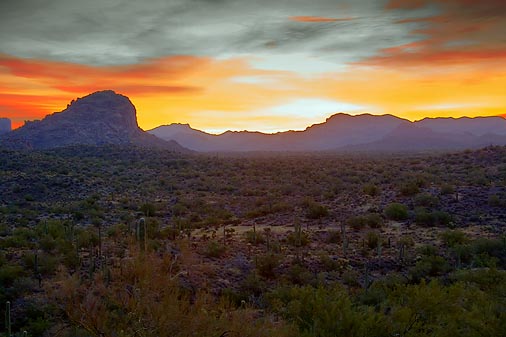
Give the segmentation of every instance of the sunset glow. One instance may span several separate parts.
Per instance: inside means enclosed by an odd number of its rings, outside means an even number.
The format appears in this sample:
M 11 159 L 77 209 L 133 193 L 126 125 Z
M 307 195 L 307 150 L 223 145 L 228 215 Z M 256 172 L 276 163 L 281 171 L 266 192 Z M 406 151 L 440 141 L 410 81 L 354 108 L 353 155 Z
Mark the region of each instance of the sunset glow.
M 446 117 L 504 115 L 506 111 L 506 48 L 503 33 L 506 29 L 505 1 L 487 1 L 479 4 L 465 0 L 440 1 L 429 0 L 415 2 L 391 1 L 379 7 L 354 5 L 332 7 L 323 0 L 321 10 L 305 14 L 306 7 L 279 8 L 265 19 L 265 25 L 285 27 L 286 33 L 276 36 L 263 32 L 264 39 L 246 37 L 247 33 L 256 31 L 256 27 L 238 24 L 233 16 L 220 22 L 201 22 L 187 27 L 196 40 L 185 42 L 199 44 L 198 29 L 205 33 L 205 27 L 226 39 L 227 32 L 241 30 L 241 39 L 217 52 L 211 45 L 201 50 L 196 46 L 152 53 L 135 48 L 136 58 L 130 58 L 126 52 L 114 59 L 115 50 L 110 50 L 110 62 L 87 55 L 80 57 L 78 49 L 66 54 L 58 47 L 51 53 L 30 52 L 39 44 L 59 46 L 54 40 L 37 37 L 34 32 L 22 30 L 20 38 L 38 40 L 34 46 L 15 44 L 13 38 L 4 39 L 5 30 L 1 27 L 0 58 L 0 117 L 11 117 L 14 127 L 19 127 L 26 120 L 39 119 L 50 113 L 64 109 L 71 100 L 98 90 L 111 89 L 128 96 L 137 107 L 139 125 L 144 129 L 150 129 L 162 124 L 187 123 L 196 128 L 213 132 L 244 129 L 271 132 L 293 129 L 302 129 L 337 112 L 385 114 L 392 114 L 412 120 L 441 116 Z M 373 36 L 378 29 L 384 29 L 383 46 L 371 48 L 350 42 L 360 39 L 363 34 Z M 334 42 L 331 37 L 361 28 L 362 35 Z M 258 23 L 263 12 L 251 12 L 250 20 Z M 174 32 L 184 35 L 186 27 L 182 25 Z M 95 54 L 101 57 L 104 47 L 99 46 Z M 6 2 L 3 12 L 15 3 Z M 81 49 L 86 49 L 87 43 L 83 37 Z M 117 52 L 121 53 L 121 45 L 117 45 Z M 6 18 L 1 25 L 10 23 Z

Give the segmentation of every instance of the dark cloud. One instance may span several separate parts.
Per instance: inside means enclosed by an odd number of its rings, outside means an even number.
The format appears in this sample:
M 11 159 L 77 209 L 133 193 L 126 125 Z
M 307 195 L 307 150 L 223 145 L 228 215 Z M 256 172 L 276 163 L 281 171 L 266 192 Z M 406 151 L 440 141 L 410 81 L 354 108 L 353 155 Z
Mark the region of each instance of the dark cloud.
M 60 61 L 92 65 L 119 65 L 141 63 L 145 60 L 172 55 L 211 56 L 217 58 L 249 55 L 265 59 L 264 66 L 271 69 L 279 66 L 279 56 L 286 59 L 285 63 L 291 70 L 296 62 L 308 63 L 309 58 L 341 65 L 356 62 L 368 64 L 416 63 L 428 58 L 436 62 L 439 51 L 445 60 L 459 57 L 469 48 L 474 58 L 479 59 L 475 46 L 499 56 L 504 48 L 506 0 L 473 1 L 469 0 L 429 0 L 391 1 L 299 0 L 151 0 L 147 1 L 115 0 L 1 0 L 0 5 L 0 52 L 18 57 Z M 315 67 L 324 70 L 329 67 Z
M 68 0 L 3 0 L 0 5 L 0 52 L 20 57 L 36 58 L 96 65 L 135 64 L 147 58 L 154 58 L 170 55 L 202 55 L 220 57 L 239 54 L 281 55 L 287 53 L 330 53 L 326 57 L 337 50 L 347 48 L 345 59 L 336 54 L 336 62 L 349 61 L 355 56 L 374 55 L 378 46 L 369 44 L 373 40 L 377 40 L 380 33 L 402 43 L 407 43 L 414 39 L 405 28 L 394 24 L 395 17 L 383 16 L 385 2 L 319 0 L 312 2 L 300 0 L 260 0 L 256 1 L 242 0 L 153 0 L 147 1 L 101 0 L 76 1 Z
M 480 65 L 485 66 L 489 64 L 500 64 L 506 62 L 506 40 L 503 35 L 506 30 L 506 1 L 500 0 L 473 1 L 467 0 L 429 0 L 407 1 L 391 0 L 386 7 L 390 11 L 404 11 L 405 18 L 398 21 L 399 25 L 410 27 L 412 34 L 419 36 L 420 40 L 415 43 L 401 44 L 397 46 L 382 49 L 380 53 L 362 62 L 368 64 L 398 66 L 442 65 L 446 66 L 468 64 Z M 427 7 L 438 8 L 437 14 L 422 18 L 410 18 L 410 11 L 414 9 L 427 8 Z

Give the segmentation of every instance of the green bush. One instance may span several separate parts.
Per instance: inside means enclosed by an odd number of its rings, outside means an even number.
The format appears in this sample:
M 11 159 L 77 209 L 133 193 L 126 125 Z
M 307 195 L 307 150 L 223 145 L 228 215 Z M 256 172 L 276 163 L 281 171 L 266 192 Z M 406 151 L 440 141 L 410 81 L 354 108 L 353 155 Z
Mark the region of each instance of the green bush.
M 449 184 L 444 184 L 441 186 L 440 193 L 443 195 L 447 195 L 455 193 L 455 187 Z
M 430 256 L 425 256 L 419 261 L 418 261 L 414 267 L 410 269 L 409 273 L 411 278 L 414 282 L 418 282 L 423 278 L 440 276 L 450 271 L 450 267 L 447 261 L 444 257 L 435 255 L 428 255 Z
M 352 217 L 348 219 L 348 225 L 352 227 L 353 229 L 358 230 L 364 228 L 365 226 L 369 226 L 371 228 L 381 228 L 383 224 L 383 219 L 380 214 L 376 213 L 368 213 L 368 214 Z
M 306 213 L 306 217 L 309 219 L 319 219 L 327 216 L 329 212 L 327 207 L 323 205 L 314 202 L 309 204 Z
M 420 225 L 426 227 L 441 226 L 445 226 L 449 225 L 452 219 L 450 215 L 443 211 L 429 211 L 423 208 L 417 208 L 415 212 L 415 222 Z
M 376 196 L 380 194 L 380 189 L 378 186 L 369 183 L 364 185 L 362 191 L 363 189 L 364 194 L 371 196 Z
M 442 233 L 441 232 L 441 237 L 446 246 L 447 246 L 452 248 L 457 245 L 461 245 L 467 243 L 469 240 L 464 232 L 463 232 L 459 230 L 448 230 Z
M 387 205 L 384 210 L 385 214 L 389 219 L 398 221 L 407 219 L 408 217 L 408 210 L 406 206 L 402 204 L 398 203 L 392 203 L 388 205 Z
M 273 253 L 269 253 L 264 255 L 256 257 L 256 262 L 258 271 L 260 275 L 266 278 L 275 278 L 275 270 L 279 265 L 281 258 L 279 255 Z
M 400 193 L 405 196 L 412 196 L 418 194 L 420 191 L 419 187 L 416 182 L 409 182 L 402 184 L 400 187 Z
M 245 231 L 244 235 L 247 242 L 251 244 L 261 244 L 265 242 L 265 239 L 262 233 L 259 231 L 258 230 L 255 232 L 252 230 L 250 230 L 246 232 Z
M 428 207 L 433 207 L 437 206 L 439 202 L 438 198 L 433 196 L 428 193 L 421 193 L 414 198 L 414 201 L 415 205 L 419 206 Z

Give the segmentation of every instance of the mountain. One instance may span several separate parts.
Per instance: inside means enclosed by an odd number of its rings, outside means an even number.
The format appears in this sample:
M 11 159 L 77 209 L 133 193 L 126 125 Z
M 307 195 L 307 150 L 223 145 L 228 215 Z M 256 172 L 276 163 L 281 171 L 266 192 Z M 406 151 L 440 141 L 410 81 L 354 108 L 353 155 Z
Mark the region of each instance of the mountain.
M 458 133 L 462 134 L 467 133 L 477 136 L 483 136 L 489 134 L 506 135 L 506 119 L 499 116 L 492 116 L 488 117 L 477 117 L 471 118 L 467 117 L 455 118 L 426 118 L 414 123 L 417 126 L 426 127 L 436 132 L 449 133 Z
M 313 151 L 332 150 L 346 145 L 366 143 L 379 140 L 406 120 L 390 115 L 379 116 L 367 114 L 355 116 L 340 113 L 329 117 L 324 123 L 312 125 L 303 131 L 291 131 L 268 134 L 258 132 L 240 131 L 228 131 L 219 135 L 213 135 L 192 128 L 186 124 L 174 124 L 161 126 L 147 132 L 166 140 L 174 140 L 188 148 L 197 151 L 211 152 L 246 151 Z
M 192 150 L 208 152 L 252 151 L 330 151 L 334 150 L 355 151 L 412 151 L 435 150 L 453 150 L 482 147 L 489 145 L 506 145 L 506 119 L 501 117 L 453 118 L 427 118 L 420 121 L 413 122 L 390 115 L 376 115 L 364 114 L 355 116 L 339 113 L 328 118 L 324 123 L 312 125 L 303 131 L 290 131 L 273 134 L 267 134 L 256 132 L 242 131 L 238 132 L 228 131 L 219 135 L 213 135 L 192 128 L 187 124 L 173 124 L 158 127 L 148 132 L 166 140 L 174 140 Z
M 106 144 L 133 145 L 149 147 L 161 147 L 176 151 L 186 151 L 174 141 L 165 141 L 145 132 L 138 127 L 136 116 L 136 109 L 128 97 L 118 94 L 111 90 L 106 90 L 93 93 L 87 96 L 72 101 L 65 110 L 47 116 L 40 121 L 26 122 L 24 126 L 0 137 L 0 144 L 5 147 L 15 149 L 46 149 L 74 145 L 102 145 Z
M 10 132 L 12 128 L 11 124 L 11 120 L 7 118 L 0 118 L 0 135 L 6 133 Z

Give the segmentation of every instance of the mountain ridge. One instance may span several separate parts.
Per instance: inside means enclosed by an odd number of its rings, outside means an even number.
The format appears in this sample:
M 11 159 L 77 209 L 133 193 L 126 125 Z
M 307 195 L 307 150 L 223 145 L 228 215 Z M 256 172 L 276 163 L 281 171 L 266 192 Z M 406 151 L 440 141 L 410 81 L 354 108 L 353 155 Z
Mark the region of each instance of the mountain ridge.
M 200 130 L 192 128 L 190 124 L 175 123 L 167 125 L 163 125 L 147 131 L 163 139 L 173 139 L 184 146 L 196 151 L 207 152 L 264 151 L 311 151 L 354 150 L 375 151 L 380 148 L 384 151 L 403 151 L 408 148 L 419 150 L 434 150 L 449 149 L 453 150 L 493 145 L 506 145 L 506 119 L 499 116 L 488 116 L 449 118 L 445 117 L 427 118 L 413 122 L 391 114 L 377 115 L 369 114 L 351 115 L 343 113 L 337 113 L 327 118 L 325 122 L 310 125 L 303 130 L 292 130 L 274 133 L 264 133 L 256 131 L 226 131 L 220 134 L 213 134 Z

